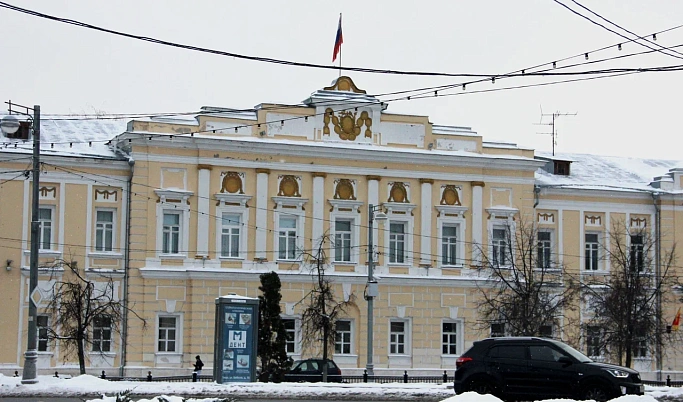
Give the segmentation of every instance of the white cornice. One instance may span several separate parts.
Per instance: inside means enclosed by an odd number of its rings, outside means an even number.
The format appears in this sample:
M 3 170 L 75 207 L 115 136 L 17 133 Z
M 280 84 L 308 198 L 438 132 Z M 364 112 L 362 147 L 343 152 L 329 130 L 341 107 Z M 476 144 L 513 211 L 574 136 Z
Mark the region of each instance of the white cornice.
M 217 201 L 224 203 L 233 203 L 238 204 L 243 207 L 247 204 L 246 203 L 253 197 L 251 195 L 237 194 L 217 193 L 213 195 Z
M 549 195 L 571 196 L 574 197 L 578 196 L 583 197 L 593 197 L 603 199 L 608 199 L 612 200 L 616 198 L 620 198 L 632 200 L 646 200 L 651 203 L 653 193 L 662 192 L 655 189 L 650 191 L 633 189 L 633 190 L 623 189 L 625 190 L 616 189 L 612 190 L 606 189 L 592 189 L 570 188 L 549 187 L 539 186 L 541 190 L 541 202 L 543 201 L 542 197 Z

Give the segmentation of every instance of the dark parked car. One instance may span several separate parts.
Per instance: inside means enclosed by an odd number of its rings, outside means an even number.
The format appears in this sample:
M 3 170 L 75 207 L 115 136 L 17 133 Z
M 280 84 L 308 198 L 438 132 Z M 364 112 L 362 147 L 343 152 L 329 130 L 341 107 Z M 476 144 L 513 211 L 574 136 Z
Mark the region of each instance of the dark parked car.
M 457 394 L 469 391 L 492 394 L 504 400 L 534 400 L 558 398 L 585 399 L 604 401 L 626 394 L 644 395 L 644 388 L 639 373 L 632 369 L 614 365 L 595 362 L 570 346 L 552 339 L 532 337 L 505 337 L 486 339 L 474 342 L 473 346 L 458 358 L 456 362 L 454 389 Z
M 285 374 L 285 381 L 290 382 L 323 382 L 323 359 L 307 359 L 303 360 L 295 361 L 290 371 Z M 327 359 L 327 382 L 342 382 L 342 375 L 341 370 L 334 361 Z

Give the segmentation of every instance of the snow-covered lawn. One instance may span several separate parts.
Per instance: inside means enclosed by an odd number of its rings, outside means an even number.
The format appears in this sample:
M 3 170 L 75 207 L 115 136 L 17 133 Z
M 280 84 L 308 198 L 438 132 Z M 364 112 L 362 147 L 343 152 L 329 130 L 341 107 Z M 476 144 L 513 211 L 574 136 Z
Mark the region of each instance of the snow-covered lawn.
M 181 402 L 183 397 L 193 401 L 209 402 L 221 398 L 254 398 L 265 399 L 274 398 L 303 399 L 308 398 L 356 400 L 403 400 L 457 402 L 502 402 L 497 397 L 470 393 L 454 396 L 453 391 L 447 384 L 404 384 L 400 383 L 382 384 L 359 384 L 283 383 L 279 384 L 265 383 L 236 383 L 226 384 L 206 383 L 134 382 L 128 381 L 112 382 L 88 375 L 83 375 L 69 379 L 65 379 L 48 376 L 39 376 L 37 384 L 23 385 L 20 377 L 8 377 L 0 374 L 0 397 L 43 396 L 84 396 L 93 402 L 114 402 L 116 395 L 129 391 L 136 395 L 151 398 L 143 401 L 158 401 L 157 396 L 162 396 L 172 402 Z M 646 396 L 626 396 L 613 400 L 617 402 L 656 402 L 655 398 L 670 397 L 683 397 L 683 389 L 671 387 L 646 387 Z M 561 402 L 572 402 L 566 399 Z

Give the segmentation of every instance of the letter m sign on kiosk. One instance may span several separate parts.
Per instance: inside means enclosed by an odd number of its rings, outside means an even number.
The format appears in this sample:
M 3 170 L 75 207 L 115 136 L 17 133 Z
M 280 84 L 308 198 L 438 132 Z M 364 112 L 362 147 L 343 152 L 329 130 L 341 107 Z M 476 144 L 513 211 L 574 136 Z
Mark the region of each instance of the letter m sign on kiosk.
M 259 299 L 230 294 L 216 299 L 214 373 L 214 377 L 217 383 L 238 382 L 256 382 L 257 345 L 258 341 L 258 314 Z

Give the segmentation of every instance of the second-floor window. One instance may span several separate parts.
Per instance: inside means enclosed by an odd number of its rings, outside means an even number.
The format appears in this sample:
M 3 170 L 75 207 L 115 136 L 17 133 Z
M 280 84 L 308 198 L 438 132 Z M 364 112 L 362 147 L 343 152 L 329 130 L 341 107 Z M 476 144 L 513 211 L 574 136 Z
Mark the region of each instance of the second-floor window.
M 96 220 L 95 251 L 113 251 L 114 237 L 114 212 L 110 210 L 96 210 Z
M 508 241 L 507 230 L 504 228 L 494 228 L 492 235 L 492 261 L 494 266 L 504 266 L 509 264 L 508 251 Z
M 585 236 L 585 260 L 584 262 L 586 270 L 598 270 L 599 268 L 598 261 L 599 263 L 599 241 L 598 234 L 592 233 L 586 233 Z
M 442 248 L 441 252 L 442 256 L 442 265 L 458 265 L 458 256 L 457 250 L 458 246 L 457 242 L 458 232 L 458 227 L 455 225 L 444 225 L 442 228 L 442 242 L 441 240 Z
M 629 267 L 631 271 L 635 271 L 639 272 L 643 271 L 644 267 L 644 239 L 643 235 L 631 235 L 630 238 L 629 263 Z
M 334 246 L 335 252 L 334 256 L 336 262 L 352 262 L 351 253 L 352 225 L 351 220 L 345 220 L 337 219 L 335 222 L 335 231 Z
M 279 220 L 279 232 L 278 255 L 278 259 L 288 260 L 292 260 L 296 259 L 297 229 L 297 217 L 293 216 L 281 216 Z
M 221 239 L 221 257 L 239 257 L 240 249 L 239 250 L 241 230 L 241 215 L 237 214 L 223 213 L 222 216 Z
M 52 233 L 53 225 L 52 208 L 44 208 L 40 207 L 39 210 L 39 240 L 40 244 L 39 248 L 43 250 L 50 250 L 52 247 Z
M 111 350 L 112 331 L 111 324 L 111 317 L 107 315 L 97 315 L 93 321 L 93 328 L 92 351 L 97 352 L 110 352 Z
M 402 222 L 391 222 L 390 225 L 389 252 L 389 263 L 405 263 L 406 238 L 406 223 Z
M 162 253 L 167 254 L 178 254 L 180 250 L 181 221 L 181 217 L 180 213 L 164 212 L 163 217 L 162 242 Z
M 541 231 L 537 233 L 537 268 L 551 268 L 551 233 L 546 231 Z

